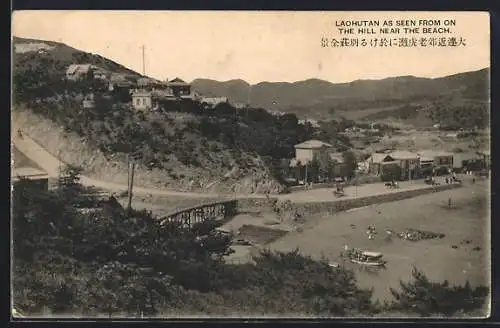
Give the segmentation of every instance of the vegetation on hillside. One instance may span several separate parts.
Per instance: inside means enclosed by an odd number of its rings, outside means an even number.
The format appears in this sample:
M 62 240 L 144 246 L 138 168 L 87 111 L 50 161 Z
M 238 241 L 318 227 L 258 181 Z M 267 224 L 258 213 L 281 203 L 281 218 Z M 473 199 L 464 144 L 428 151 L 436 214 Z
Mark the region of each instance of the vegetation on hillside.
M 481 122 L 484 115 L 488 113 L 489 89 L 489 68 L 481 70 L 457 74 L 435 79 L 421 78 L 411 76 L 393 77 L 380 80 L 360 80 L 347 83 L 336 84 L 321 80 L 313 79 L 292 83 L 272 82 L 264 82 L 251 86 L 244 81 L 238 80 L 223 82 L 201 79 L 193 81 L 193 87 L 200 92 L 221 95 L 238 102 L 246 103 L 251 88 L 251 101 L 252 105 L 293 113 L 302 118 L 306 117 L 322 120 L 338 119 L 342 117 L 350 118 L 351 113 L 371 109 L 377 109 L 376 118 L 398 117 L 407 120 L 407 105 L 416 104 L 420 107 L 426 107 L 429 103 L 433 106 L 440 107 L 450 111 L 448 120 L 451 125 L 460 125 L 462 121 L 453 118 L 453 112 L 458 111 L 463 115 Z M 468 108 L 476 106 L 480 107 L 482 111 L 467 115 Z M 444 123 L 435 119 L 433 123 Z
M 54 314 L 65 315 L 145 316 L 194 314 L 215 315 L 275 315 L 370 316 L 383 311 L 422 315 L 453 315 L 459 312 L 482 311 L 487 295 L 486 288 L 456 287 L 443 283 L 432 283 L 420 273 L 414 277 L 417 281 L 402 285 L 402 289 L 394 292 L 395 299 L 392 303 L 382 304 L 371 300 L 371 291 L 357 287 L 355 273 L 342 267 L 332 269 L 326 261 L 316 261 L 295 251 L 285 253 L 264 251 L 254 257 L 254 263 L 237 265 L 224 263 L 224 256 L 231 253 L 229 237 L 214 230 L 218 224 L 210 219 L 189 229 L 174 222 L 161 224 L 163 220 L 145 211 L 125 211 L 112 199 L 103 199 L 78 183 L 78 169 L 68 168 L 54 191 L 45 192 L 32 189 L 29 181 L 21 181 L 16 187 L 13 211 L 13 302 L 17 310 L 26 315 Z
M 466 100 L 458 101 L 451 99 L 445 100 L 440 99 L 422 103 L 407 104 L 395 108 L 370 114 L 365 117 L 366 120 L 382 120 L 391 117 L 412 122 L 419 121 L 428 123 L 439 124 L 443 130 L 476 129 L 483 129 L 489 127 L 489 105 L 487 102 Z
M 145 168 L 165 169 L 173 178 L 177 178 L 176 168 L 185 167 L 184 172 L 197 171 L 216 179 L 238 170 L 236 179 L 247 176 L 256 176 L 260 180 L 280 181 L 283 177 L 275 175 L 281 170 L 274 168 L 281 159 L 293 157 L 295 144 L 311 138 L 315 131 L 310 125 L 299 124 L 296 115 L 273 116 L 263 109 L 255 108 L 239 111 L 227 104 L 221 104 L 212 109 L 206 109 L 199 103 L 187 100 L 176 102 L 163 101 L 160 111 L 142 113 L 131 110 L 129 94 L 118 88 L 111 92 L 107 91 L 105 83 L 88 77 L 76 82 L 64 80 L 65 61 L 52 56 L 28 53 L 15 60 L 14 75 L 14 104 L 23 105 L 34 112 L 79 135 L 89 144 L 97 147 L 108 156 L 133 153 Z M 74 62 L 90 62 L 96 56 L 77 52 L 70 55 Z M 82 109 L 82 100 L 90 93 L 94 95 L 95 109 Z M 193 179 L 198 180 L 199 176 L 193 175 Z

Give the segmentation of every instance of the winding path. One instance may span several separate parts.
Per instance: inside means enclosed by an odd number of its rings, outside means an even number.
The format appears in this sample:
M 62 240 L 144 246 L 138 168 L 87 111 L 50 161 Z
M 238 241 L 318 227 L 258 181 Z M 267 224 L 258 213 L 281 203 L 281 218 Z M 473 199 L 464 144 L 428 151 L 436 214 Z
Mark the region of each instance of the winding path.
M 388 190 L 383 183 L 378 183 L 363 185 L 356 187 L 346 187 L 348 194 L 341 199 L 334 198 L 330 188 L 323 188 L 304 191 L 300 191 L 289 194 L 277 195 L 273 195 L 273 198 L 277 198 L 283 200 L 289 200 L 295 203 L 335 202 L 340 200 L 358 198 L 390 193 L 397 193 L 411 190 L 428 188 L 429 186 L 420 181 L 407 181 L 400 184 L 403 189 Z M 52 177 L 59 177 L 59 168 L 66 165 L 29 137 L 24 135 L 21 139 L 16 133 L 12 138 L 13 145 L 28 158 L 37 164 Z M 266 199 L 266 195 L 262 194 L 219 194 L 211 192 L 185 192 L 154 188 L 134 187 L 134 194 L 139 195 L 147 195 L 170 196 L 189 198 L 214 199 Z M 81 176 L 80 182 L 84 185 L 106 190 L 113 192 L 122 192 L 127 190 L 127 185 L 93 179 L 86 176 Z M 13 131 L 17 131 L 14 126 Z

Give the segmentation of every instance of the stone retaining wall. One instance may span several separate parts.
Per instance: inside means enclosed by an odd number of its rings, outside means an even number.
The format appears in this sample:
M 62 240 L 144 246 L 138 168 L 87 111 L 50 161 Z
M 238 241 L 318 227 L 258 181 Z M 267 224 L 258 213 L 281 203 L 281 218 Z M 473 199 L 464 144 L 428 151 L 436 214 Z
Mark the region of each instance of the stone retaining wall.
M 237 210 L 237 211 L 241 213 L 246 212 L 268 212 L 272 211 L 272 201 L 277 199 L 277 198 L 270 196 L 270 200 L 266 199 L 267 198 L 260 199 L 250 198 L 242 199 L 238 199 Z
M 429 186 L 424 188 L 409 190 L 403 190 L 395 192 L 375 195 L 357 198 L 345 199 L 341 199 L 323 202 L 297 203 L 295 204 L 300 212 L 306 215 L 328 212 L 329 213 L 335 213 L 352 209 L 371 205 L 379 203 L 383 203 L 401 200 L 415 197 L 427 194 L 461 187 L 461 184 L 448 184 L 450 185 Z M 266 199 L 238 199 L 238 212 L 267 212 L 272 210 L 270 202 Z M 276 198 L 270 197 L 272 200 Z
M 341 200 L 326 202 L 295 204 L 300 212 L 306 215 L 310 215 L 320 213 L 336 213 L 352 209 L 371 205 L 396 201 L 415 197 L 427 194 L 461 187 L 461 184 L 451 184 L 447 185 L 443 185 L 418 189 L 376 195 L 359 198 Z

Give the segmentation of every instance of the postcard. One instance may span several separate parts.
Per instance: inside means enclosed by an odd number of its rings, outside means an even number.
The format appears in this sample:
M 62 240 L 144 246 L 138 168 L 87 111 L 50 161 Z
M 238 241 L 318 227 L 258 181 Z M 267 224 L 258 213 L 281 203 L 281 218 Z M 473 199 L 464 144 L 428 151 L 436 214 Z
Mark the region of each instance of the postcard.
M 486 12 L 238 11 L 88 11 L 14 11 L 12 33 L 11 183 L 12 187 L 11 312 L 15 320 L 95 318 L 121 319 L 236 318 L 484 318 L 490 316 L 491 290 L 490 201 L 490 19 Z

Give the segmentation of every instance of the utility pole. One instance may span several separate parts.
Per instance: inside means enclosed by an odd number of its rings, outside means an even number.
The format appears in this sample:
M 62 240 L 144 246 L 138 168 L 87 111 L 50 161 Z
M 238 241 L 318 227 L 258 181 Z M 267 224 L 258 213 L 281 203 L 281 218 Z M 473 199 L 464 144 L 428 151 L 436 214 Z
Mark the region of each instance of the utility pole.
M 305 178 L 304 185 L 306 190 L 307 190 L 308 176 L 308 162 L 306 162 L 305 167 Z
M 253 85 L 249 84 L 249 88 L 247 97 L 246 114 L 247 119 L 248 117 L 248 113 L 250 105 L 251 97 L 252 86 Z
M 130 178 L 131 174 L 130 165 L 130 154 L 127 154 L 127 197 L 129 197 L 130 193 Z
M 146 73 L 145 72 L 145 47 L 146 46 L 142 45 L 142 72 L 144 77 Z
M 355 184 L 355 193 L 356 197 L 358 195 L 358 191 L 359 177 L 357 167 L 354 172 Z
M 134 177 L 135 165 L 135 161 L 133 157 L 131 161 L 129 155 L 129 176 L 128 195 L 128 204 L 127 208 L 129 212 L 130 211 L 132 207 L 133 187 Z

